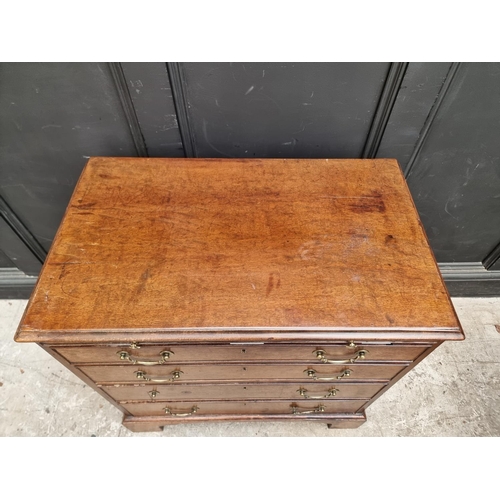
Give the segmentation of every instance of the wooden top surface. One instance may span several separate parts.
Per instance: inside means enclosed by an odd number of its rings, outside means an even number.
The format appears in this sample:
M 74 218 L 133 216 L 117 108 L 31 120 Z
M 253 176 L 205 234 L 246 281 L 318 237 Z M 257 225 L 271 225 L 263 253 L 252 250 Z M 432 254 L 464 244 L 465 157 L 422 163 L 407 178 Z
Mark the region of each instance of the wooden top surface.
M 396 160 L 253 160 L 98 158 L 90 159 L 76 188 L 17 333 L 17 341 L 125 341 L 140 336 L 151 340 L 170 339 L 239 340 L 331 338 L 331 331 L 338 338 L 368 338 L 411 338 L 462 339 L 462 332 Z

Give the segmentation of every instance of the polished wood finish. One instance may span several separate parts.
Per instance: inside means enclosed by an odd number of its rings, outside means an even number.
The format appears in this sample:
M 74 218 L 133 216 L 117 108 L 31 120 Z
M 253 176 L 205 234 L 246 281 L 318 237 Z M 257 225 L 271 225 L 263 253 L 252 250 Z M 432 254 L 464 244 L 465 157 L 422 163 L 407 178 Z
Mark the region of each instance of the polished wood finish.
M 356 414 L 347 416 L 347 415 L 343 417 L 340 415 L 330 423 L 327 423 L 327 427 L 330 429 L 350 429 L 357 428 L 366 422 L 366 414 L 362 411 Z
M 102 390 L 119 402 L 149 400 L 153 399 L 157 401 L 192 400 L 225 400 L 229 399 L 242 400 L 269 399 L 273 400 L 284 399 L 308 399 L 304 396 L 301 396 L 299 391 L 305 388 L 307 397 L 330 399 L 362 398 L 367 399 L 371 398 L 384 387 L 385 383 L 323 383 L 303 384 L 299 382 L 282 384 L 254 383 L 230 384 L 226 383 L 214 385 L 210 384 L 181 384 L 177 383 L 166 385 L 143 385 L 139 386 L 123 385 L 116 386 L 112 385 L 101 386 Z M 335 396 L 324 397 L 335 388 Z
M 81 176 L 15 337 L 17 342 L 36 342 L 124 412 L 124 425 L 133 430 L 159 430 L 165 425 L 183 422 L 242 420 L 308 420 L 326 423 L 333 428 L 355 428 L 366 420 L 363 410 L 443 341 L 463 339 L 463 334 L 396 160 L 246 160 L 91 158 Z M 305 413 L 292 414 L 293 405 Z
M 136 374 L 139 370 L 151 379 L 169 379 L 174 371 L 182 371 L 178 382 L 189 381 L 197 382 L 206 381 L 277 380 L 296 380 L 306 382 L 313 382 L 312 378 L 307 375 L 306 370 L 313 369 L 318 377 L 341 377 L 346 370 L 350 370 L 349 380 L 375 380 L 388 381 L 407 366 L 406 364 L 376 364 L 358 363 L 339 365 L 338 366 L 321 364 L 317 365 L 309 364 L 255 364 L 230 364 L 212 365 L 204 364 L 147 366 L 143 367 L 135 365 L 120 366 L 112 365 L 80 365 L 79 369 L 98 383 L 137 383 L 142 381 Z
M 356 413 L 343 413 L 327 414 L 321 413 L 305 415 L 273 414 L 262 415 L 254 414 L 234 414 L 212 415 L 205 416 L 196 414 L 189 417 L 189 422 L 193 423 L 200 422 L 224 422 L 253 421 L 257 422 L 262 421 L 275 421 L 296 422 L 299 426 L 302 421 L 312 421 L 327 424 L 328 428 L 335 429 L 357 428 L 366 421 L 366 415 L 363 411 Z M 146 416 L 148 417 L 125 416 L 123 420 L 123 425 L 130 430 L 134 432 L 159 432 L 163 431 L 164 426 L 186 423 L 186 418 L 164 417 Z
M 196 341 L 199 331 L 241 330 L 240 340 L 246 337 L 245 330 L 262 331 L 261 339 L 272 329 L 280 332 L 300 329 L 302 340 L 308 339 L 310 329 L 360 330 L 378 328 L 393 330 L 412 328 L 434 332 L 442 339 L 461 337 L 460 328 L 396 160 L 240 160 L 91 158 L 81 176 L 29 304 L 16 340 L 56 342 L 74 336 L 75 341 L 95 342 L 114 332 L 125 341 L 141 332 L 141 339 L 168 338 L 171 331 Z
M 271 414 L 279 415 L 284 414 L 293 415 L 292 409 L 295 405 L 298 412 L 310 412 L 323 405 L 326 414 L 339 413 L 355 413 L 364 405 L 365 401 L 354 399 L 353 400 L 317 401 L 292 400 L 288 401 L 202 401 L 164 402 L 151 402 L 125 403 L 121 405 L 133 416 L 166 416 L 164 408 L 169 407 L 175 418 L 175 413 L 190 413 L 194 407 L 197 412 L 187 418 L 196 415 L 252 414 L 264 415 Z
M 56 348 L 57 352 L 63 356 L 69 361 L 76 364 L 91 363 L 122 364 L 119 353 L 126 352 L 134 359 L 145 361 L 161 359 L 161 352 L 168 351 L 173 353 L 165 363 L 170 364 L 197 361 L 209 362 L 230 361 L 264 361 L 262 360 L 320 362 L 315 354 L 316 350 L 324 350 L 328 357 L 334 359 L 354 358 L 361 349 L 367 351 L 365 359 L 369 361 L 414 361 L 429 345 L 408 346 L 394 345 L 383 346 L 367 344 L 359 344 L 354 348 L 349 348 L 346 344 L 340 345 L 329 345 L 321 344 L 306 346 L 299 346 L 264 344 L 258 346 L 241 344 L 229 346 L 199 345 L 176 345 L 169 344 L 157 346 L 143 346 L 138 349 L 132 349 L 127 345 L 123 346 L 95 347 L 64 347 Z

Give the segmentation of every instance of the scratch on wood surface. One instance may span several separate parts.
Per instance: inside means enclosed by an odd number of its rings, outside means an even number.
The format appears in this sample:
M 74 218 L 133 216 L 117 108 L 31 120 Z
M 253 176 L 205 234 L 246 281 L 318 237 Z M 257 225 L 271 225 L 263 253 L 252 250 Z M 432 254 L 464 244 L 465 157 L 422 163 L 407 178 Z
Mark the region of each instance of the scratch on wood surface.
M 359 197 L 359 199 L 349 205 L 350 210 L 357 213 L 376 212 L 382 213 L 386 211 L 386 207 L 381 194 L 377 191 L 373 191 L 372 195 L 370 196 Z
M 274 280 L 273 273 L 270 273 L 268 283 L 266 290 L 266 296 L 269 296 L 274 287 Z
M 298 250 L 298 254 L 302 260 L 320 259 L 324 257 L 326 250 L 327 254 L 332 248 L 332 243 L 327 241 L 327 238 L 324 236 L 319 239 L 308 241 L 301 245 Z
M 147 282 L 150 277 L 150 272 L 149 268 L 141 275 L 140 279 L 139 284 L 136 290 L 136 294 L 138 295 L 144 291 Z
M 266 296 L 268 296 L 274 288 L 279 289 L 281 284 L 280 275 L 280 273 L 278 272 L 270 272 L 269 277 L 268 284 L 266 290 Z M 275 283 L 275 274 L 277 278 L 276 285 Z
M 87 209 L 92 207 L 96 205 L 96 202 L 91 202 L 89 203 L 85 203 L 78 205 L 72 204 L 71 207 L 79 210 L 83 209 Z

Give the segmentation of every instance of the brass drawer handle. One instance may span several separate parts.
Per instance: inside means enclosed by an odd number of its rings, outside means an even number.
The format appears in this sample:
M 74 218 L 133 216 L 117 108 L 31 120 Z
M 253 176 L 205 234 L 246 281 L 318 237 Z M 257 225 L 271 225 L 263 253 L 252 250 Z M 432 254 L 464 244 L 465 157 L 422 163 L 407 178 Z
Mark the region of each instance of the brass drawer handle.
M 328 381 L 339 380 L 343 378 L 351 376 L 352 370 L 347 369 L 342 372 L 339 376 L 326 378 L 324 377 L 319 377 L 316 375 L 316 371 L 312 369 L 308 369 L 303 371 L 309 377 L 315 380 L 322 381 Z
M 308 414 L 325 412 L 326 408 L 323 404 L 318 405 L 318 406 L 311 410 L 309 410 L 299 411 L 299 407 L 295 404 L 291 405 L 292 410 L 292 414 Z
M 323 396 L 309 396 L 307 393 L 307 389 L 301 387 L 297 392 L 306 399 L 324 399 L 337 396 L 336 395 L 338 391 L 339 393 L 339 389 L 334 388 L 330 388 L 327 393 Z
M 167 379 L 155 379 L 148 377 L 146 372 L 140 370 L 135 372 L 134 372 L 136 376 L 137 379 L 150 382 L 161 383 L 167 383 L 176 382 L 174 381 L 180 379 L 181 375 L 183 372 L 179 370 L 176 370 L 171 373 L 171 378 Z
M 360 350 L 355 353 L 357 355 L 354 357 L 349 359 L 337 360 L 336 359 L 332 360 L 327 358 L 327 353 L 323 350 L 316 350 L 312 353 L 324 363 L 339 364 L 354 363 L 357 359 L 364 360 L 369 351 L 365 350 Z
M 182 413 L 176 413 L 172 411 L 169 407 L 165 407 L 164 410 L 167 415 L 169 415 L 179 417 L 184 417 L 192 415 L 196 413 L 199 407 L 193 406 L 190 412 Z
M 128 361 L 134 364 L 151 366 L 152 365 L 158 365 L 165 364 L 170 357 L 170 356 L 175 354 L 171 351 L 166 350 L 159 353 L 160 358 L 162 359 L 154 361 L 142 360 L 137 358 L 133 356 L 127 351 L 118 351 L 117 354 L 122 361 Z

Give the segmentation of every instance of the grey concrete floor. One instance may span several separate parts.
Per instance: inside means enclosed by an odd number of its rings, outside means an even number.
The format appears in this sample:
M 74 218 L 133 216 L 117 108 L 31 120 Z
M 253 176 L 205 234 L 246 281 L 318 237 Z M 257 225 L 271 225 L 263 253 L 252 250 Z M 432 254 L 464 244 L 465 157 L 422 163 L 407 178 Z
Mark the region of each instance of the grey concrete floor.
M 121 412 L 96 393 L 39 347 L 32 344 L 15 344 L 13 338 L 27 301 L 0 300 L 0 436 L 239 436 L 344 436 L 500 436 L 500 325 L 500 298 L 457 298 L 453 301 L 467 337 L 464 342 L 448 342 L 440 347 L 367 409 L 367 422 L 358 429 L 348 430 L 328 430 L 326 426 L 318 423 L 239 423 L 185 424 L 165 427 L 163 432 L 134 434 L 121 426 Z

